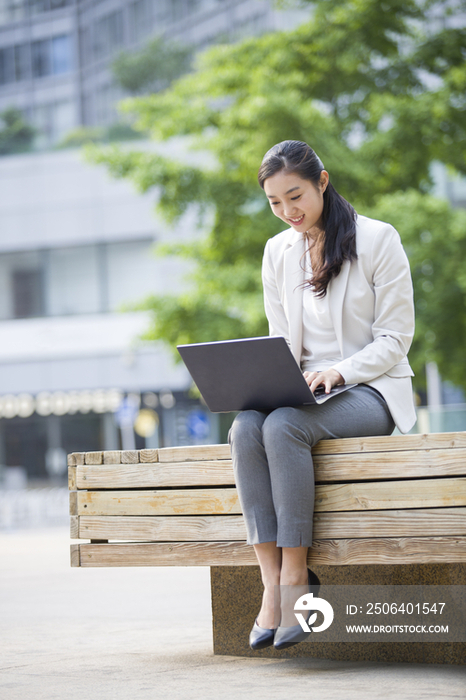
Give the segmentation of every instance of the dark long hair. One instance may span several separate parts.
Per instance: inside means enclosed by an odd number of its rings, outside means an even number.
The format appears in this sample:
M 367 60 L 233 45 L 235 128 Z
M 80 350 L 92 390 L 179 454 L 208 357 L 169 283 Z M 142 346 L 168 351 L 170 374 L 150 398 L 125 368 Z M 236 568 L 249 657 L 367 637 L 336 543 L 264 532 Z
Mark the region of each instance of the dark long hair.
M 343 262 L 347 260 L 352 261 L 357 258 L 356 243 L 356 213 L 354 209 L 335 189 L 329 181 L 323 196 L 323 206 L 322 221 L 325 234 L 324 239 L 322 266 L 313 275 L 312 280 L 308 280 L 304 283 L 310 286 L 319 297 L 325 296 L 329 282 L 340 273 Z M 302 179 L 309 181 L 318 189 L 321 174 L 324 169 L 323 163 L 310 146 L 304 142 L 288 140 L 276 145 L 265 154 L 258 175 L 259 184 L 264 190 L 264 181 L 280 171 L 297 174 Z

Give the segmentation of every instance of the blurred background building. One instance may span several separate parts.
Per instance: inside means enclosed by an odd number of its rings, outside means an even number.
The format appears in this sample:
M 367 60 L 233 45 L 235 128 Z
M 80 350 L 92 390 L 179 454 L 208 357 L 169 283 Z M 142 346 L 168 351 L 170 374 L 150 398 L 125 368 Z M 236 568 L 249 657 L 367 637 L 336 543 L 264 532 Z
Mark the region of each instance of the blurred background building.
M 111 124 L 117 120 L 116 103 L 124 95 L 113 79 L 110 63 L 120 51 L 137 49 L 152 36 L 162 36 L 198 51 L 212 44 L 275 30 L 290 28 L 309 15 L 309 11 L 287 9 L 285 13 L 274 9 L 271 0 L 0 0 L 0 110 L 13 106 L 20 108 L 32 125 L 39 129 L 41 144 L 54 143 L 75 127 Z
M 116 106 L 125 93 L 112 74 L 112 62 L 121 51 L 138 49 L 153 36 L 165 36 L 197 51 L 211 44 L 293 26 L 310 12 L 296 11 L 278 12 L 265 0 L 0 0 L 0 113 L 15 107 L 35 129 L 34 152 L 0 158 L 0 455 L 4 481 L 17 486 L 49 479 L 59 483 L 65 479 L 67 452 L 225 441 L 227 427 L 189 394 L 191 380 L 183 365 L 177 365 L 167 349 L 137 340 L 149 323 L 144 311 L 121 312 L 122 308 L 151 294 L 179 290 L 186 268 L 179 260 L 155 258 L 152 248 L 169 234 L 167 227 L 155 216 L 152 196 L 139 196 L 127 182 L 112 181 L 105 170 L 85 163 L 79 151 L 52 149 L 73 128 L 111 125 L 118 121 Z M 189 214 L 178 229 L 193 236 L 195 225 Z

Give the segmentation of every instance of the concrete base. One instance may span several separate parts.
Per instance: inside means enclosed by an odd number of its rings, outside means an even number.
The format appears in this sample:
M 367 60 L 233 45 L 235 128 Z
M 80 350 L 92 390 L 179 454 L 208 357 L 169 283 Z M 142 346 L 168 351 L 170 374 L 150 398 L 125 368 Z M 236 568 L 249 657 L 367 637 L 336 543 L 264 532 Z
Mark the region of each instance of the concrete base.
M 260 608 L 262 591 L 259 567 L 244 566 L 240 567 L 211 567 L 211 578 L 214 654 L 225 655 L 282 658 L 310 657 L 324 659 L 359 661 L 379 661 L 444 664 L 466 664 L 466 643 L 370 643 L 304 642 L 281 652 L 270 648 L 257 652 L 252 651 L 248 644 L 249 633 Z M 332 585 L 466 585 L 466 564 L 418 564 L 420 565 L 322 566 L 313 567 L 323 584 Z

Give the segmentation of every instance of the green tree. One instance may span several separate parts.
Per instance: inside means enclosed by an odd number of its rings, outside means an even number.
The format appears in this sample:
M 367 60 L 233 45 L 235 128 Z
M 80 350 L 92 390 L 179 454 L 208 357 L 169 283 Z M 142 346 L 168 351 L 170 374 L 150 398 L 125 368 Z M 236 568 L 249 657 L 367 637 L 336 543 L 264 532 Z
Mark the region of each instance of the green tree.
M 121 52 L 112 64 L 112 70 L 117 81 L 129 94 L 141 94 L 158 91 L 164 89 L 174 80 L 189 71 L 192 58 L 192 51 L 190 47 L 182 46 L 174 42 L 168 41 L 162 37 L 156 37 L 148 42 L 141 50 L 133 52 Z
M 26 122 L 21 111 L 11 106 L 0 113 L 0 155 L 5 155 L 23 152 L 31 150 L 36 132 L 36 130 Z
M 193 167 L 153 153 L 122 152 L 117 149 L 93 150 L 93 160 L 106 163 L 115 176 L 131 178 L 143 192 L 157 186 L 159 211 L 174 224 L 189 206 L 197 206 L 205 235 L 188 244 L 173 246 L 171 250 L 195 262 L 190 292 L 176 297 L 155 297 L 145 305 L 153 311 L 153 324 L 148 336 L 165 339 L 169 344 L 264 334 L 266 330 L 261 298 L 260 263 L 265 240 L 284 226 L 272 215 L 255 178 L 264 152 L 278 141 L 291 138 L 307 141 L 318 151 L 337 189 L 363 213 L 378 215 L 397 225 L 410 250 L 418 300 L 418 331 L 412 357 L 419 368 L 426 357 L 425 335 L 435 322 L 435 340 L 429 334 L 428 354 L 439 362 L 445 377 L 466 385 L 466 369 L 452 369 L 446 358 L 453 356 L 451 329 L 455 328 L 459 357 L 466 328 L 464 287 L 458 286 L 454 310 L 449 311 L 449 322 L 439 323 L 449 294 L 443 295 L 434 308 L 424 295 L 425 259 L 439 259 L 430 250 L 428 258 L 423 255 L 430 207 L 456 232 L 445 254 L 445 261 L 461 244 L 461 228 L 448 205 L 421 196 L 431 189 L 430 166 L 434 159 L 465 173 L 464 146 L 466 142 L 465 61 L 466 30 L 456 27 L 454 13 L 466 9 L 466 1 L 392 0 L 319 0 L 313 4 L 312 20 L 292 32 L 280 32 L 209 50 L 200 57 L 195 73 L 180 79 L 164 92 L 127 101 L 123 108 L 137 117 L 139 128 L 150 131 L 155 140 L 166 141 L 182 135 L 199 154 L 199 164 Z M 444 24 L 425 19 L 434 11 L 452 15 Z M 431 241 L 441 242 L 440 228 L 434 229 Z M 437 279 L 448 279 L 446 263 Z

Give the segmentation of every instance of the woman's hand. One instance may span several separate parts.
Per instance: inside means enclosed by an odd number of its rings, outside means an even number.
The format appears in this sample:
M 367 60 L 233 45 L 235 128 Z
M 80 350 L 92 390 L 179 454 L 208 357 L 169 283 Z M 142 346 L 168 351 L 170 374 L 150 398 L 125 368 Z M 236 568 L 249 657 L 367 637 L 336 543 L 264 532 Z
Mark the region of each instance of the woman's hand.
M 303 376 L 308 384 L 313 393 L 319 386 L 323 386 L 326 394 L 330 393 L 331 389 L 336 386 L 345 384 L 345 380 L 337 370 L 331 368 L 321 372 L 304 372 Z

